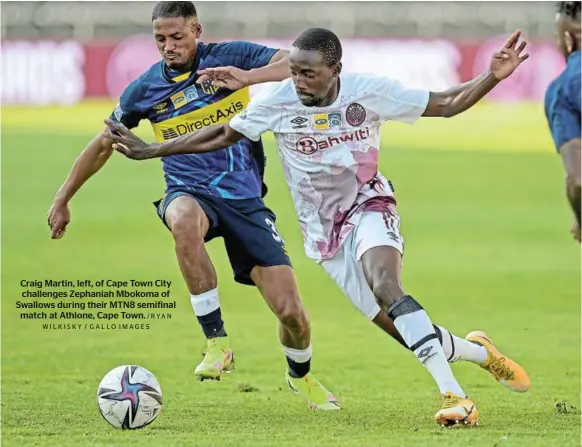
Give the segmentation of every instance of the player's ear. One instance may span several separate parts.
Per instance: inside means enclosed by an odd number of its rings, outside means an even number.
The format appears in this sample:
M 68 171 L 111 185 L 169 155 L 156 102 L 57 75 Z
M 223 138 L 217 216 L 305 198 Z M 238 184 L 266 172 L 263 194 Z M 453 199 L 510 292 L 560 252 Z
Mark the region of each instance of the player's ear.
M 572 52 L 573 51 L 574 41 L 572 35 L 569 31 L 565 31 L 564 36 L 564 43 L 568 54 Z
M 339 62 L 338 63 L 337 62 L 333 68 L 333 73 L 335 77 L 337 77 L 341 74 L 342 68 L 342 64 L 343 63 Z
M 198 23 L 195 26 L 195 35 L 197 39 L 200 38 L 200 37 L 202 33 L 202 25 Z

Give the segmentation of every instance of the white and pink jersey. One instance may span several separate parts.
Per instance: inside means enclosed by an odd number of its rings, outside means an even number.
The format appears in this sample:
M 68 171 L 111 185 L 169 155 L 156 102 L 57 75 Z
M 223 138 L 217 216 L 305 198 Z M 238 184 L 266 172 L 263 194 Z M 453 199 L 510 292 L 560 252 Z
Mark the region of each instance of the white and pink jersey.
M 266 87 L 253 98 L 246 109 L 231 120 L 230 127 L 256 142 L 265 131 L 272 131 L 276 138 L 278 150 L 303 234 L 305 251 L 308 257 L 318 260 L 330 259 L 337 253 L 343 242 L 353 229 L 364 210 L 388 211 L 395 203 L 391 185 L 378 171 L 381 124 L 388 120 L 412 123 L 422 115 L 428 103 L 429 91 L 407 88 L 399 82 L 385 77 L 355 74 L 341 74 L 340 79 L 340 90 L 336 101 L 328 107 L 306 107 L 299 100 L 291 79 Z

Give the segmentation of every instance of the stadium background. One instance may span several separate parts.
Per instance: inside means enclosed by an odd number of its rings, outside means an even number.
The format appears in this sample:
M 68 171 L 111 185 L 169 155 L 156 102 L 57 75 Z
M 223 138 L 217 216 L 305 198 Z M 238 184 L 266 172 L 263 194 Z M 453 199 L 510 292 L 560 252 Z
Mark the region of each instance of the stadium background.
M 415 86 L 439 89 L 470 79 L 487 67 L 490 56 L 516 27 L 523 30 L 532 57 L 477 107 L 451 120 L 425 119 L 412 126 L 385 124 L 380 169 L 395 182 L 406 240 L 405 287 L 425 305 L 434 321 L 461 335 L 482 328 L 531 372 L 532 391 L 525 395 L 511 395 L 472 365 L 453 365 L 461 383 L 479 405 L 482 425 L 478 430 L 443 433 L 430 420 L 439 403 L 429 376 L 412 357 L 361 318 L 322 271 L 304 257 L 299 232 L 271 136 L 267 135 L 269 204 L 277 212 L 279 230 L 286 241 L 314 329 L 315 371 L 339 396 L 346 410 L 337 415 L 312 415 L 283 387 L 283 360 L 276 337 L 276 322 L 254 289 L 234 284 L 220 240 L 208 245 L 217 269 L 225 321 L 238 357 L 238 371 L 219 383 L 195 383 L 191 375 L 203 340 L 193 316 L 173 252 L 172 239 L 157 220 L 151 202 L 161 196 L 163 183 L 158 160 L 136 163 L 117 155 L 78 193 L 71 203 L 72 222 L 63 241 L 51 241 L 45 212 L 78 153 L 103 124 L 123 87 L 158 59 L 150 28 L 152 2 L 3 2 L 2 7 L 2 429 L 5 445 L 224 445 L 417 445 L 580 445 L 580 249 L 568 235 L 572 217 L 564 196 L 562 168 L 545 125 L 542 104 L 544 88 L 565 65 L 554 44 L 554 3 L 543 2 L 196 2 L 205 42 L 241 39 L 287 48 L 297 34 L 310 26 L 329 27 L 343 39 L 345 70 L 383 73 Z M 172 280 L 171 294 L 178 304 L 171 321 L 153 321 L 149 331 L 42 330 L 41 320 L 22 320 L 16 307 L 23 279 L 119 279 Z M 162 416 L 144 433 L 119 433 L 106 426 L 97 413 L 93 397 L 100 378 L 107 370 L 124 363 L 138 363 L 154 372 L 162 384 L 167 404 Z M 140 136 L 153 138 L 147 123 L 141 123 Z

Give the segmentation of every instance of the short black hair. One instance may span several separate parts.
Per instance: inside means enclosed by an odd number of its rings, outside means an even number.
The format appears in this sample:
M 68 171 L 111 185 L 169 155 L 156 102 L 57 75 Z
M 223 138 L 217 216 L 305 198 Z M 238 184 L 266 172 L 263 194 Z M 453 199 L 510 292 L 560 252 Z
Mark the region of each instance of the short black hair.
M 572 19 L 579 19 L 580 15 L 582 2 L 580 1 L 563 1 L 558 3 L 557 7 L 558 13 L 563 14 Z
M 185 1 L 161 1 L 156 4 L 152 13 L 152 22 L 160 18 L 172 18 L 181 17 L 186 18 L 197 17 L 197 12 L 193 2 Z
M 292 46 L 304 51 L 318 51 L 322 56 L 324 62 L 329 66 L 331 66 L 341 61 L 342 55 L 342 47 L 339 38 L 330 30 L 319 28 L 310 28 L 302 33 L 294 42 Z

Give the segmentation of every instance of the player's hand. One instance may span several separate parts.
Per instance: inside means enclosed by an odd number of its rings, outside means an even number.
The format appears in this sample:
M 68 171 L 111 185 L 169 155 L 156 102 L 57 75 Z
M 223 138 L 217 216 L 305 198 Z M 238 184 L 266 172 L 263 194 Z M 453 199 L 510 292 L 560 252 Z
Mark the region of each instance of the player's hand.
M 528 53 L 521 54 L 527 45 L 527 41 L 522 41 L 516 48 L 521 36 L 521 30 L 517 30 L 509 37 L 501 50 L 493 55 L 490 67 L 491 72 L 498 80 L 502 80 L 510 76 L 521 63 L 528 59 L 529 55 Z
M 226 88 L 230 90 L 238 90 L 250 85 L 250 79 L 247 71 L 231 66 L 222 67 L 209 68 L 198 71 L 199 78 L 195 81 L 199 84 L 209 83 L 213 86 L 219 88 Z
M 572 226 L 570 231 L 574 238 L 579 242 L 581 242 L 581 229 L 577 219 L 575 218 L 574 217 L 574 222 Z
M 123 124 L 108 119 L 104 121 L 108 128 L 101 135 L 116 142 L 112 146 L 115 150 L 123 154 L 130 159 L 139 160 L 152 158 L 156 155 L 150 145 L 142 140 L 134 134 Z
M 51 230 L 51 239 L 59 239 L 63 237 L 65 233 L 67 225 L 70 221 L 70 212 L 68 206 L 68 204 L 57 201 L 54 201 L 48 211 L 47 216 L 47 221 L 48 225 Z

